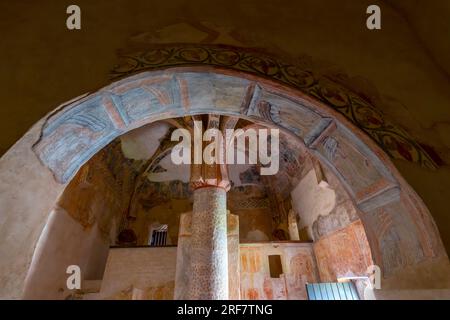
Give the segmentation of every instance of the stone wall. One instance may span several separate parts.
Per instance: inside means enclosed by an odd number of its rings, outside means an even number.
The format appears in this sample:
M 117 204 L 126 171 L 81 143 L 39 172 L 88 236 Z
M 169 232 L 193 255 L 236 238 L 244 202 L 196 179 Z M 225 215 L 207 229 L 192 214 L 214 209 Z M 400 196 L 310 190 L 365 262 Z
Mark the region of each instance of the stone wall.
M 177 247 L 137 247 L 135 248 L 114 248 L 110 249 L 103 279 L 100 291 L 98 295 L 90 295 L 89 299 L 114 299 L 123 300 L 138 299 L 161 300 L 173 299 L 177 250 Z

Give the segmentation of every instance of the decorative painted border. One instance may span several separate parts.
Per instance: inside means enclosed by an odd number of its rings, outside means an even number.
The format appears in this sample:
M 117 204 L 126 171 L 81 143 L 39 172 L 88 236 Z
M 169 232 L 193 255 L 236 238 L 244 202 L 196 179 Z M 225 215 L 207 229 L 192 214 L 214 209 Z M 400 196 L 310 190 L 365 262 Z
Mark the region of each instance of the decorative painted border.
M 392 158 L 417 163 L 424 167 L 431 169 L 437 169 L 438 165 L 426 150 L 406 132 L 383 117 L 379 110 L 365 99 L 347 88 L 324 77 L 316 76 L 312 71 L 257 51 L 248 49 L 222 45 L 196 44 L 170 44 L 157 46 L 129 54 L 120 55 L 119 64 L 111 71 L 111 78 L 115 80 L 124 77 L 146 70 L 162 69 L 171 67 L 205 65 L 225 68 L 248 73 L 278 81 L 297 89 L 335 109 L 367 134 Z

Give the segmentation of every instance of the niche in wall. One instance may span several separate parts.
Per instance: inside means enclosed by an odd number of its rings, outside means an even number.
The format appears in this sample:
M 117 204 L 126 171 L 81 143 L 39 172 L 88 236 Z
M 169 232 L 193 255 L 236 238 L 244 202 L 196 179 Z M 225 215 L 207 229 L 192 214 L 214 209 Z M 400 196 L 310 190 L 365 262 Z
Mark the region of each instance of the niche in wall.
M 271 278 L 280 278 L 280 275 L 283 274 L 283 270 L 281 260 L 281 256 L 279 255 L 269 255 L 268 257 L 269 261 L 269 265 L 270 275 Z

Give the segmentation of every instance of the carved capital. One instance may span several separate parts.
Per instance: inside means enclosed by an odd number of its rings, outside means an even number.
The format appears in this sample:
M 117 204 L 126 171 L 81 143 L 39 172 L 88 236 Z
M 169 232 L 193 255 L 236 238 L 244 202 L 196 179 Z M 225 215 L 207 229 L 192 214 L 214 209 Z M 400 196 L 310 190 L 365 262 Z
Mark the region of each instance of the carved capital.
M 200 188 L 211 186 L 222 188 L 229 192 L 230 187 L 230 183 L 228 175 L 228 168 L 226 164 L 218 163 L 209 164 L 205 163 L 197 164 L 191 164 L 191 186 L 194 190 Z M 229 129 L 234 127 L 238 119 L 237 118 L 223 117 L 219 115 L 215 115 L 209 114 L 207 120 L 207 129 L 215 129 L 222 132 L 226 129 Z M 202 151 L 205 146 L 202 141 Z M 224 147 L 221 143 L 220 145 Z
M 200 188 L 206 187 L 213 186 L 225 189 L 228 192 L 230 188 L 230 182 L 228 176 L 228 170 L 226 164 L 215 164 L 211 165 L 203 164 L 191 164 L 191 178 L 190 183 L 193 190 Z

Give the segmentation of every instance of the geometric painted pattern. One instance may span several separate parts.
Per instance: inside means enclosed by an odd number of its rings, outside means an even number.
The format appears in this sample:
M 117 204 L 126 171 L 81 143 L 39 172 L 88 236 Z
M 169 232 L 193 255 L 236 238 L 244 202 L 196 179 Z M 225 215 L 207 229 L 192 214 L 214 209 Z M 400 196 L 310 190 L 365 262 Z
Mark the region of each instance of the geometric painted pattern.
M 424 167 L 432 169 L 439 167 L 428 152 L 406 132 L 386 119 L 375 107 L 364 98 L 340 84 L 322 76 L 317 76 L 311 71 L 299 66 L 251 49 L 222 45 L 196 44 L 171 44 L 162 45 L 130 54 L 120 56 L 120 62 L 111 72 L 111 79 L 120 78 L 146 70 L 161 69 L 180 66 L 196 66 L 201 65 L 212 66 L 240 71 L 277 81 L 299 90 L 331 107 L 340 113 L 369 136 L 392 158 L 401 159 L 419 164 Z

